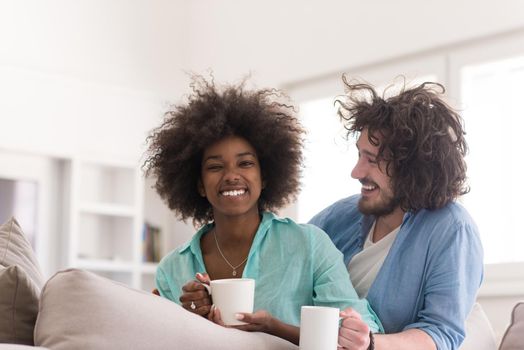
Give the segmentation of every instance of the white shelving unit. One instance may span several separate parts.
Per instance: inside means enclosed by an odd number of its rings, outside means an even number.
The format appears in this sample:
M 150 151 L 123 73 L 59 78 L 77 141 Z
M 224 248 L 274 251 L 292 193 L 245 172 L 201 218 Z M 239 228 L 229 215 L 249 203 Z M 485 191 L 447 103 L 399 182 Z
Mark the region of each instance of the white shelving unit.
M 84 159 L 72 159 L 68 169 L 70 185 L 69 198 L 70 215 L 69 216 L 68 265 L 88 270 L 139 289 L 152 290 L 156 264 L 143 262 L 142 251 L 143 198 L 144 184 L 138 164 L 121 162 Z

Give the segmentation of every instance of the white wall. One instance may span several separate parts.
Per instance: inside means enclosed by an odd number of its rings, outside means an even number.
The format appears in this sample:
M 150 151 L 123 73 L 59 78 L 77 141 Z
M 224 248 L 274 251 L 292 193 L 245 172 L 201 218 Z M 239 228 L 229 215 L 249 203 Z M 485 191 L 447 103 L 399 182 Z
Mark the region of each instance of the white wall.
M 184 74 L 181 68 L 183 64 L 184 22 L 187 18 L 183 1 L 154 1 L 46 0 L 1 0 L 0 8 L 0 151 L 10 157 L 21 154 L 37 156 L 48 164 L 60 164 L 60 159 L 78 157 L 121 160 L 138 162 L 144 149 L 144 142 L 148 131 L 160 122 L 165 96 L 179 95 L 178 84 Z M 58 225 L 49 218 L 50 225 L 41 224 L 41 232 L 49 232 L 48 240 L 57 246 L 49 248 L 57 257 L 60 247 Z M 55 175 L 56 191 L 47 190 L 50 201 L 59 202 L 64 184 Z M 53 261 L 44 256 L 43 268 L 51 272 L 62 263 L 58 258 Z M 62 211 L 57 205 L 39 205 L 46 214 L 51 207 L 56 218 Z M 30 174 L 41 178 L 49 176 L 43 169 L 40 174 Z M 157 210 L 169 213 L 165 207 L 160 206 Z
M 176 102 L 188 90 L 186 70 L 199 72 L 212 67 L 218 80 L 235 80 L 252 71 L 256 85 L 289 86 L 328 75 L 389 60 L 408 58 L 415 53 L 524 28 L 524 2 L 520 0 L 485 1 L 421 0 L 380 1 L 335 0 L 315 1 L 308 0 L 266 1 L 244 0 L 202 0 L 194 1 L 172 0 L 1 0 L 0 7 L 0 149 L 58 157 L 87 153 L 134 158 L 140 153 L 145 132 L 159 123 L 161 103 L 167 97 Z M 177 223 L 153 193 L 149 193 L 152 209 L 177 238 L 171 243 L 175 245 L 193 232 L 191 226 Z M 491 299 L 486 304 L 495 319 L 502 319 L 507 315 L 507 300 Z
M 188 20 L 185 1 L 179 0 L 73 0 L 1 0 L 0 8 L 0 64 L 60 75 L 75 77 L 81 80 L 141 90 L 159 90 L 172 91 L 181 75 L 183 46 L 185 41 L 184 22 Z
M 147 131 L 153 126 L 154 122 L 160 115 L 160 98 L 149 92 L 109 86 L 31 70 L 23 70 L 13 67 L 0 66 L 0 124 L 0 148 L 29 152 L 58 157 L 91 156 L 109 158 L 138 160 L 142 150 Z
M 524 2 L 519 0 L 489 1 L 462 0 L 420 1 L 415 0 L 383 1 L 335 0 L 317 1 L 291 0 L 284 1 L 271 0 L 265 1 L 203 0 L 190 2 L 189 9 L 193 15 L 187 29 L 191 39 L 187 44 L 188 50 L 187 67 L 198 70 L 212 67 L 220 78 L 234 79 L 252 70 L 258 84 L 278 85 L 305 80 L 354 67 L 370 64 L 440 46 L 515 29 L 524 26 Z

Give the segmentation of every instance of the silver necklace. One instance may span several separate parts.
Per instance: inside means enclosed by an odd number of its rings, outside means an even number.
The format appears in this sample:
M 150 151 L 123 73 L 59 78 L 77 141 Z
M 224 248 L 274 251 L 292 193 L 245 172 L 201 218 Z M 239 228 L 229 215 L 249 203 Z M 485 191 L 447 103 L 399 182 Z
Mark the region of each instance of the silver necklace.
M 215 240 L 217 248 L 221 256 L 227 264 L 231 267 L 232 271 L 232 275 L 236 277 L 237 273 L 236 269 L 243 265 L 247 260 L 248 258 L 248 256 L 239 264 L 237 266 L 233 266 L 227 259 L 224 255 L 219 246 L 219 245 L 216 234 L 216 230 L 213 230 L 213 233 Z

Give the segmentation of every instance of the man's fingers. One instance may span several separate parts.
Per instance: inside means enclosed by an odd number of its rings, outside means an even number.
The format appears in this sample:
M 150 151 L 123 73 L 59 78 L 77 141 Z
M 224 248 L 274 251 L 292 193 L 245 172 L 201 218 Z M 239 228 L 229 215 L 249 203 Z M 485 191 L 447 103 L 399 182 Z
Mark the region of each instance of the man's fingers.
M 347 318 L 353 318 L 361 320 L 362 318 L 360 314 L 355 310 L 349 307 L 344 310 L 340 312 L 340 317 Z
M 349 318 L 344 318 L 341 325 L 342 325 L 341 329 L 346 329 L 354 331 L 358 333 L 362 333 L 367 334 L 369 333 L 369 327 L 366 323 L 359 319 L 348 317 Z
M 366 348 L 369 344 L 369 329 L 368 325 L 359 318 L 356 318 L 352 313 L 347 313 L 350 315 L 343 320 L 342 325 L 339 331 L 339 344 L 344 347 L 351 348 Z

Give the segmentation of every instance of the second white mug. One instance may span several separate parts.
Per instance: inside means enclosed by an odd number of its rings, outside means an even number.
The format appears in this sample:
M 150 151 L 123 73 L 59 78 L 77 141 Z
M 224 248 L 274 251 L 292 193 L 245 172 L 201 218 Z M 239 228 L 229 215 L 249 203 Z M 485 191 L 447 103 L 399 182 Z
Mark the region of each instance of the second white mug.
M 300 350 L 336 350 L 338 343 L 339 321 L 339 309 L 337 308 L 317 306 L 302 306 L 301 310 L 300 333 L 300 337 L 299 346 Z

